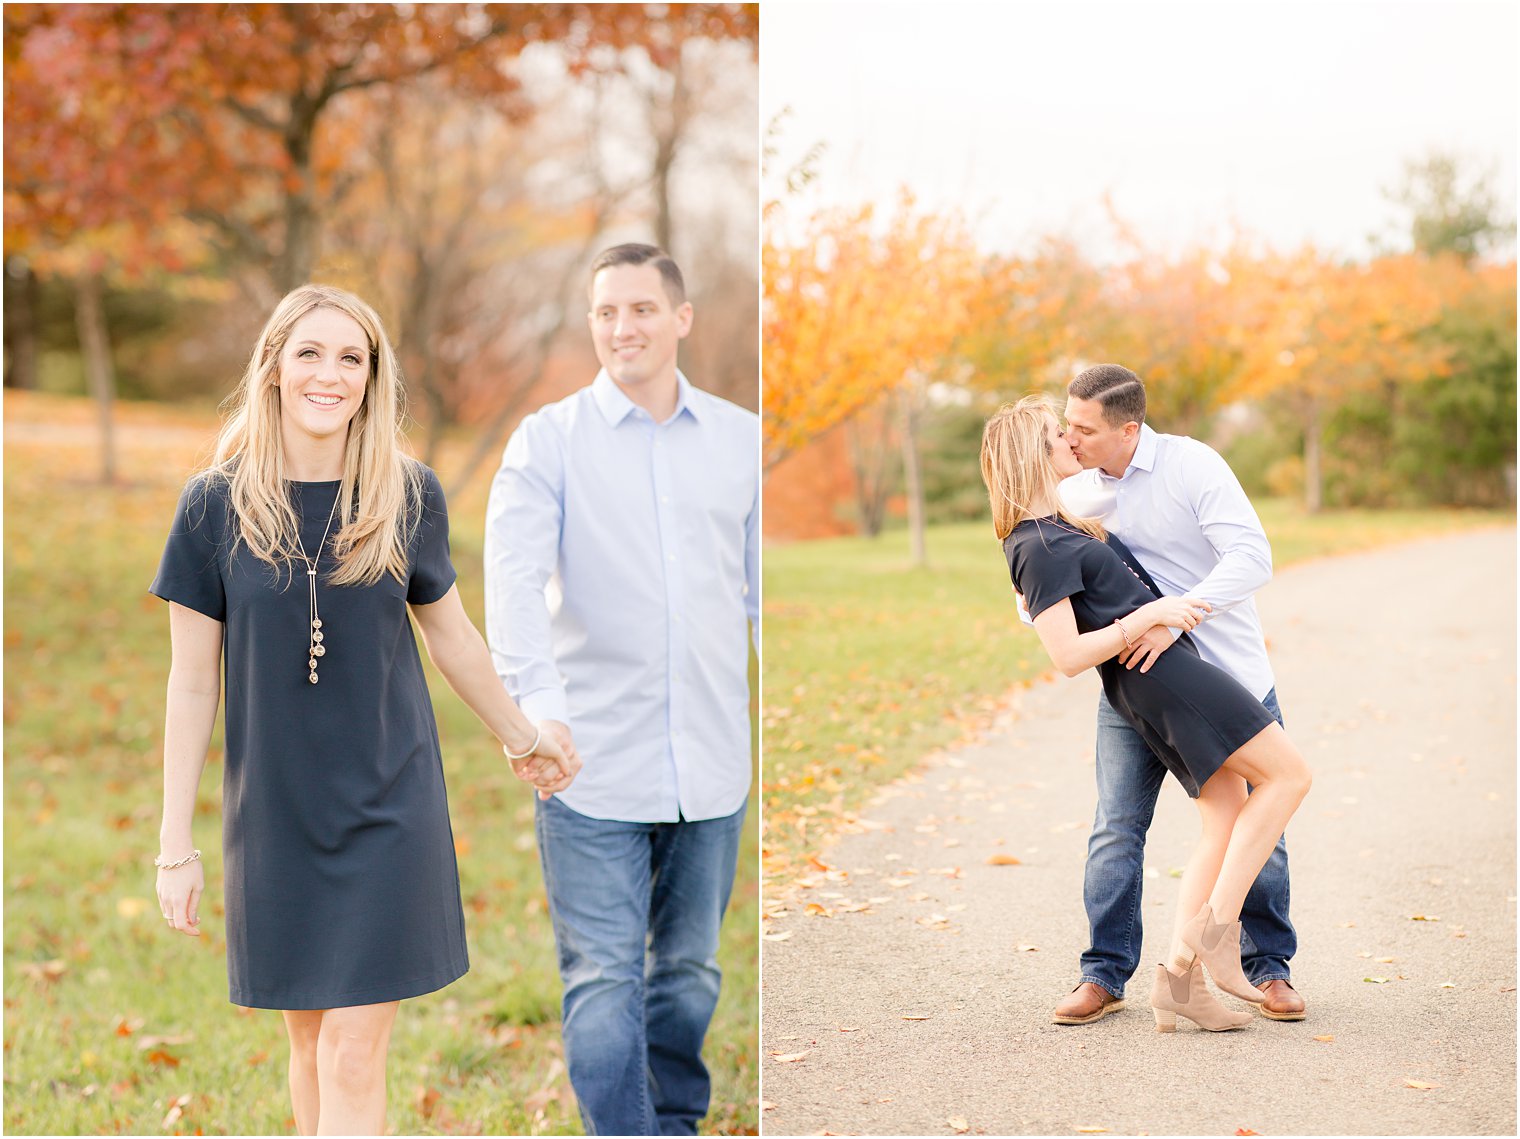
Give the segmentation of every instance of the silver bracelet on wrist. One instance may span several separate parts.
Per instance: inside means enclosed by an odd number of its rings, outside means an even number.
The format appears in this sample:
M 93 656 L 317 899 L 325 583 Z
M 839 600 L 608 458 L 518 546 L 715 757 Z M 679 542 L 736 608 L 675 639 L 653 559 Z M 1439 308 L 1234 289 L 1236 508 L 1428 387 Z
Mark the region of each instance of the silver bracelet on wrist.
M 154 865 L 159 869 L 169 870 L 184 866 L 200 859 L 202 854 L 201 850 L 195 848 L 190 855 L 175 861 L 165 861 L 162 854 L 154 857 Z
M 502 748 L 503 753 L 509 761 L 518 761 L 526 759 L 535 754 L 542 739 L 542 728 L 537 726 L 535 736 L 529 748 L 523 753 L 515 754 L 503 743 Z

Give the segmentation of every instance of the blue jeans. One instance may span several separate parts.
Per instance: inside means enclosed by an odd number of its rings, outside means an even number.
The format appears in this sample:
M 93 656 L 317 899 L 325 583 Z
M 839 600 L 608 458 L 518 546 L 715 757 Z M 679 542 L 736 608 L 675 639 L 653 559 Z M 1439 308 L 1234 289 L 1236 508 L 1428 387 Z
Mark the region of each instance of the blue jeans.
M 694 822 L 642 823 L 590 819 L 553 798 L 536 802 L 536 831 L 564 988 L 563 1031 L 568 1072 L 588 1135 L 694 1135 L 710 1103 L 710 1080 L 700 1053 L 717 1000 L 721 975 L 716 959 L 719 926 L 731 893 L 745 808 L 728 817 Z
M 1091 946 L 1081 956 L 1081 981 L 1097 984 L 1116 997 L 1122 997 L 1125 985 L 1138 966 L 1142 943 L 1141 907 L 1144 845 L 1166 769 L 1131 726 L 1101 695 L 1097 723 L 1096 768 L 1098 800 L 1085 868 L 1084 902 L 1090 926 Z M 1297 938 L 1289 917 L 1289 876 L 1285 841 L 1281 837 L 1245 899 L 1242 910 L 1242 965 L 1253 985 L 1289 976 L 1288 960 L 1296 953 Z M 1282 724 L 1275 688 L 1263 698 L 1262 704 Z

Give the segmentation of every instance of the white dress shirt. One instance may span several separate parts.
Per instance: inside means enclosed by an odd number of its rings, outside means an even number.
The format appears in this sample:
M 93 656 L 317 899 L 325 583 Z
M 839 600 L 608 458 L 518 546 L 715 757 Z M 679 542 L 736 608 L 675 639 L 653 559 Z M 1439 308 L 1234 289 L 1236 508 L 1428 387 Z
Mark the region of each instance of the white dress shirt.
M 1077 515 L 1096 517 L 1125 543 L 1167 596 L 1186 595 L 1207 600 L 1214 608 L 1191 633 L 1203 659 L 1227 671 L 1259 700 L 1275 686 L 1253 594 L 1272 579 L 1271 547 L 1255 511 L 1229 465 L 1208 445 L 1188 437 L 1161 434 L 1142 424 L 1134 456 L 1121 478 L 1090 468 L 1063 481 L 1060 490 L 1064 506 Z
M 732 815 L 746 800 L 751 776 L 747 620 L 759 645 L 759 421 L 757 415 L 694 387 L 679 373 L 676 411 L 662 424 L 632 402 L 603 370 L 591 385 L 523 419 L 507 445 L 489 497 L 484 551 L 487 635 L 498 674 L 530 720 L 561 720 L 571 728 L 584 768 L 560 800 L 587 817 L 637 822 L 695 821 Z

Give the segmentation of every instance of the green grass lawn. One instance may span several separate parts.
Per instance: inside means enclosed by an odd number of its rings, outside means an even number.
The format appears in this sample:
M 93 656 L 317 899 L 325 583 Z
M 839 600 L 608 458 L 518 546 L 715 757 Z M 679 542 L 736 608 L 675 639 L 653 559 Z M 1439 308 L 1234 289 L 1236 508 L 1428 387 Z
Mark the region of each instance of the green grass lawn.
M 150 412 L 130 411 L 149 431 L 122 455 L 126 487 L 108 491 L 84 478 L 94 467 L 89 421 L 73 432 L 52 429 L 78 409 L 8 396 L 5 459 L 5 807 L 4 1124 L 6 1133 L 292 1133 L 285 1079 L 286 1052 L 279 1014 L 228 1005 L 221 879 L 219 736 L 202 782 L 195 841 L 206 853 L 208 888 L 200 940 L 169 933 L 158 915 L 151 860 L 158 847 L 163 697 L 168 661 L 167 606 L 147 594 L 180 486 L 214 427 L 204 416 L 156 430 Z M 459 853 L 473 970 L 444 991 L 404 1003 L 393 1037 L 389 1068 L 389 1122 L 393 1133 L 578 1134 L 582 1130 L 563 1068 L 558 1020 L 560 986 L 533 837 L 530 793 L 510 775 L 491 737 L 430 670 Z M 758 813 L 753 805 L 720 954 L 726 982 L 705 1055 L 716 1080 L 708 1133 L 756 1133 L 758 1122 Z M 483 617 L 480 565 L 484 488 L 480 485 L 452 504 L 453 554 L 466 607 L 478 621 Z
M 983 727 L 1012 686 L 1048 671 L 1049 661 L 1035 634 L 1018 621 L 1003 555 L 988 523 L 935 526 L 928 532 L 929 569 L 911 567 L 906 530 L 889 531 L 877 539 L 841 538 L 767 547 L 764 556 L 765 665 L 763 699 L 765 854 L 769 871 L 785 875 L 829 833 L 832 820 L 857 809 L 879 785 L 906 772 L 926 754 Z M 1348 511 L 1308 515 L 1291 502 L 1270 499 L 1257 504 L 1278 568 L 1303 560 L 1466 527 L 1515 523 L 1512 513 L 1463 511 Z

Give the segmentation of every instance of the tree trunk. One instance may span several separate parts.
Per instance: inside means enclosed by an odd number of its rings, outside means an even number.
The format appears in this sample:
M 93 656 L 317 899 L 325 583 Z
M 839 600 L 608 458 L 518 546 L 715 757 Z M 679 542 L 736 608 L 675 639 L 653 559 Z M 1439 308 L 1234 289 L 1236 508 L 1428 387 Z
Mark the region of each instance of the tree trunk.
M 656 208 L 655 235 L 656 244 L 665 251 L 671 252 L 673 222 L 670 195 L 671 168 L 675 160 L 686 126 L 688 115 L 688 92 L 681 58 L 678 54 L 670 69 L 672 85 L 668 104 L 663 108 L 656 108 L 652 116 L 656 149 L 653 164 L 653 193 Z
M 104 483 L 113 484 L 116 480 L 116 465 L 112 410 L 116 386 L 108 332 L 102 306 L 102 287 L 98 274 L 86 271 L 76 282 L 76 323 L 90 392 L 97 402 L 101 429 L 101 478 Z
M 871 412 L 863 412 L 847 421 L 846 434 L 855 486 L 858 523 L 861 535 L 874 538 L 880 534 L 885 518 L 888 490 L 892 480 L 891 459 L 891 410 L 889 405 L 883 405 Z M 876 437 L 873 442 L 866 434 L 873 430 Z M 868 416 L 873 414 L 875 423 L 867 423 Z
M 1321 410 L 1317 399 L 1310 397 L 1305 420 L 1304 465 L 1304 486 L 1306 510 L 1310 513 L 1318 513 L 1322 508 L 1321 444 L 1322 426 Z
M 303 92 L 292 98 L 288 122 L 283 143 L 291 166 L 291 178 L 286 190 L 284 202 L 284 243 L 274 266 L 275 285 L 281 296 L 311 281 L 316 255 L 318 221 L 314 198 L 315 178 L 312 161 L 312 144 L 321 104 Z
M 37 290 L 36 277 L 25 257 L 15 256 L 7 260 L 5 266 L 6 286 L 4 290 L 4 336 L 5 352 L 4 387 L 31 390 L 36 389 L 38 359 L 36 325 Z
M 905 382 L 898 390 L 901 413 L 901 430 L 905 484 L 911 545 L 912 565 L 916 567 L 927 567 L 923 493 L 918 458 L 917 420 L 915 405 L 915 394 L 911 382 Z

